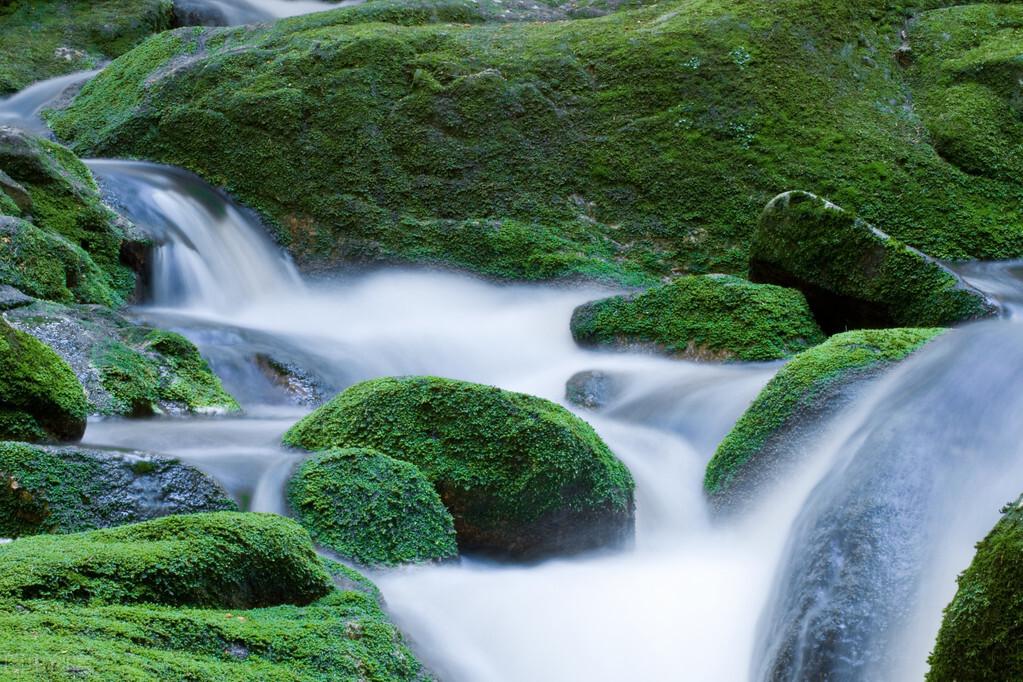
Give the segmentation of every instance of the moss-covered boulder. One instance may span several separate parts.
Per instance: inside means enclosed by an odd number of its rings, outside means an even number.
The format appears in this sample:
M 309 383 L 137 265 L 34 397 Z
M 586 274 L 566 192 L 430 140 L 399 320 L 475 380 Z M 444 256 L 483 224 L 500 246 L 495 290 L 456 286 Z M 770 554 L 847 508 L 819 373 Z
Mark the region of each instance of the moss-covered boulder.
M 822 341 L 823 337 L 803 296 L 799 291 L 776 286 L 755 284 L 727 274 L 683 277 L 634 295 L 613 297 L 588 303 L 576 308 L 570 321 L 573 338 L 582 345 L 592 347 L 652 347 L 678 357 L 705 359 L 771 360 L 788 357 Z
M 80 439 L 85 430 L 88 404 L 81 385 L 68 364 L 46 345 L 30 335 L 16 330 L 0 317 L 0 439 L 30 441 L 71 441 Z
M 835 414 L 867 383 L 944 331 L 939 328 L 862 330 L 837 334 L 822 344 L 798 355 L 778 372 L 764 388 L 718 447 L 706 470 L 704 488 L 713 507 L 721 514 L 732 514 L 747 508 L 764 490 L 786 473 L 806 450 L 804 446 L 819 432 L 820 424 Z
M 140 249 L 144 240 L 136 229 L 103 204 L 95 180 L 86 166 L 67 149 L 48 140 L 13 128 L 0 126 L 0 171 L 23 191 L 23 196 L 9 186 L 0 187 L 16 206 L 14 211 L 9 204 L 0 204 L 0 232 L 5 246 L 0 251 L 0 284 L 12 285 L 33 296 L 68 303 L 75 302 L 118 305 L 132 297 L 136 284 L 135 261 L 131 255 Z
M 920 252 L 891 237 L 830 202 L 805 192 L 787 192 L 773 199 L 766 207 L 754 236 L 750 259 L 750 277 L 756 281 L 776 283 L 802 289 L 822 328 L 831 333 L 858 328 L 940 326 L 990 316 L 997 312 L 997 307 L 981 293 L 968 286 L 952 271 Z
M 148 416 L 155 414 L 212 414 L 238 411 L 238 403 L 227 392 L 194 345 L 179 334 L 135 323 L 116 311 L 100 306 L 66 305 L 37 301 L 6 313 L 12 325 L 47 343 L 69 364 L 85 388 L 91 412 L 102 415 Z
M 412 462 L 433 483 L 454 518 L 459 548 L 522 558 L 620 545 L 631 537 L 634 522 L 633 479 L 590 426 L 560 406 L 540 398 L 481 385 L 432 377 L 381 378 L 355 385 L 297 423 L 284 435 L 285 444 L 315 450 L 337 447 L 371 447 L 393 458 Z
M 457 555 L 454 523 L 434 487 L 415 465 L 365 448 L 333 449 L 316 454 L 302 463 L 288 484 L 287 498 L 298 519 L 309 531 L 315 542 L 353 560 L 369 565 L 392 565 L 450 558 Z
M 929 658 L 930 669 L 926 677 L 927 682 L 945 682 L 979 680 L 1014 680 L 1023 678 L 1023 654 L 1020 647 L 1023 634 L 1023 497 L 1002 510 L 1003 515 L 992 531 L 979 543 L 972 564 L 959 576 L 957 593 L 946 609 L 935 647 Z
M 12 538 L 43 533 L 71 533 L 133 523 L 173 514 L 237 510 L 237 506 L 218 483 L 198 470 L 174 459 L 143 453 L 126 453 L 78 448 L 39 447 L 22 443 L 0 442 L 0 537 Z

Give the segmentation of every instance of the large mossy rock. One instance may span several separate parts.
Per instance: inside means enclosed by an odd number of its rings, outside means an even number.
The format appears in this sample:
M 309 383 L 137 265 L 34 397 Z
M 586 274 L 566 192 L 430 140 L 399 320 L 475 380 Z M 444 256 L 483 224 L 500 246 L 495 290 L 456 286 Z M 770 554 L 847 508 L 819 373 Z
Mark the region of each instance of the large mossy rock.
M 177 606 L 251 608 L 289 603 L 305 605 L 329 593 L 333 583 L 311 545 L 308 533 L 293 521 L 271 514 L 222 512 L 207 514 L 170 516 L 131 525 L 67 535 L 39 535 L 21 538 L 0 547 L 0 599 L 46 599 L 85 604 L 158 604 Z
M 238 510 L 237 506 L 218 483 L 198 470 L 174 459 L 143 453 L 125 453 L 69 447 L 43 447 L 11 442 L 0 442 L 0 537 L 12 538 L 43 533 L 72 533 L 139 522 L 172 514 Z
M 220 414 L 239 410 L 239 404 L 224 389 L 220 381 L 192 343 L 179 334 L 133 322 L 120 313 L 102 306 L 66 305 L 37 301 L 9 311 L 7 316 L 13 326 L 38 338 L 53 348 L 72 368 L 84 387 L 92 413 L 103 415 L 148 416 L 155 414 Z
M 786 358 L 824 340 L 803 295 L 799 291 L 771 285 L 754 284 L 736 277 L 724 275 L 682 277 L 635 295 L 613 297 L 591 302 L 576 308 L 571 319 L 571 334 L 579 344 L 590 347 L 652 347 L 678 357 L 721 360 L 734 359 L 752 361 Z
M 907 13 L 935 8 L 938 0 L 878 2 L 867 0 L 692 2 L 670 0 L 583 21 L 488 24 L 475 3 L 443 1 L 377 2 L 255 27 L 172 31 L 152 37 L 88 83 L 71 106 L 50 119 L 55 131 L 88 155 L 142 157 L 187 167 L 265 214 L 301 265 L 322 266 L 349 260 L 435 261 L 504 277 L 592 276 L 621 280 L 681 272 L 745 272 L 750 240 L 763 206 L 782 188 L 797 186 L 831 198 L 906 243 L 942 259 L 1001 258 L 1023 256 L 1022 174 L 973 175 L 940 154 L 914 112 L 916 88 L 929 80 L 895 61 Z M 993 128 L 989 147 L 1009 150 L 1019 143 L 1013 128 Z M 976 34 L 965 22 L 949 42 L 962 47 Z M 940 46 L 922 41 L 913 54 L 931 50 L 940 62 Z M 1000 84 L 1011 95 L 1012 79 Z
M 80 439 L 85 430 L 88 405 L 85 394 L 72 369 L 50 348 L 30 335 L 12 328 L 4 319 L 0 317 L 0 439 L 30 441 L 72 441 Z
M 806 446 L 819 432 L 820 426 L 830 417 L 838 413 L 864 385 L 944 331 L 938 328 L 911 329 L 860 330 L 835 335 L 822 344 L 798 355 L 781 369 L 764 388 L 718 447 L 706 470 L 704 488 L 713 507 L 722 515 L 734 514 L 747 508 L 806 453 Z
M 968 286 L 952 271 L 920 252 L 891 237 L 837 206 L 806 192 L 787 192 L 773 199 L 764 210 L 753 240 L 750 257 L 750 278 L 757 281 L 801 288 L 825 332 L 833 333 L 856 328 L 942 326 L 994 315 L 998 308 L 982 294 Z
M 453 520 L 433 486 L 416 466 L 369 449 L 350 448 L 332 450 L 314 455 L 302 463 L 288 484 L 287 498 L 300 523 L 308 529 L 315 542 L 346 557 L 367 565 L 391 565 L 451 558 L 458 554 Z
M 930 669 L 926 678 L 928 682 L 964 682 L 974 680 L 1023 680 L 1023 652 L 1020 647 L 1023 634 L 1023 497 L 1002 510 L 1003 516 L 991 532 L 979 543 L 972 564 L 959 576 L 957 593 L 946 609 L 935 647 L 929 658 Z
M 355 385 L 296 424 L 284 435 L 285 444 L 315 450 L 337 447 L 366 447 L 418 466 L 435 487 L 454 518 L 459 548 L 521 558 L 619 545 L 631 538 L 634 522 L 633 479 L 590 426 L 560 406 L 543 399 L 483 385 L 431 377 L 379 378 Z

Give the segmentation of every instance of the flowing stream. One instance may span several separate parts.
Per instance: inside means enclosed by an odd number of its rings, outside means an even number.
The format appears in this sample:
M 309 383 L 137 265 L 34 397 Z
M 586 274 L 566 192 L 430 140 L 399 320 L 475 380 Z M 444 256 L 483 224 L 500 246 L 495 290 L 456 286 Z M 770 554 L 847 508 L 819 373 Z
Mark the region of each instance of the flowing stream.
M 722 525 L 711 520 L 701 492 L 702 474 L 713 449 L 780 365 L 702 365 L 638 354 L 606 354 L 581 350 L 573 344 L 567 325 L 574 306 L 610 292 L 587 286 L 499 285 L 456 274 L 394 269 L 324 281 L 303 281 L 251 214 L 189 173 L 152 164 L 105 160 L 88 162 L 113 203 L 157 239 L 148 303 L 132 314 L 190 336 L 245 408 L 244 417 L 91 421 L 84 440 L 89 445 L 144 449 L 175 455 L 213 474 L 249 509 L 286 513 L 282 489 L 300 454 L 279 447 L 280 435 L 310 408 L 265 373 L 266 358 L 297 369 L 327 397 L 362 379 L 385 375 L 430 374 L 483 382 L 564 402 L 566 380 L 580 370 L 601 369 L 616 376 L 615 392 L 598 412 L 580 411 L 632 471 L 637 483 L 637 537 L 634 549 L 527 565 L 499 565 L 469 557 L 448 565 L 412 567 L 374 573 L 393 615 L 429 667 L 448 682 L 608 680 L 921 680 L 941 616 L 975 544 L 995 522 L 1000 506 L 1023 491 L 1022 423 L 1023 328 L 1010 317 L 949 332 L 864 390 L 840 416 L 822 425 L 800 468 L 741 520 Z M 963 273 L 1009 303 L 1023 299 L 1014 264 L 988 264 Z

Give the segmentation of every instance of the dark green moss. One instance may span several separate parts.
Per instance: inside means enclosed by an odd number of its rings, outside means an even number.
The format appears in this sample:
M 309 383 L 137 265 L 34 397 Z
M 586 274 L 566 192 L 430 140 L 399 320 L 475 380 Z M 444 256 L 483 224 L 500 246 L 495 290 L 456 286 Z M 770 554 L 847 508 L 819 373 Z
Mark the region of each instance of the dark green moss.
M 935 647 L 929 658 L 930 669 L 925 680 L 931 682 L 985 680 L 1014 680 L 1023 678 L 1023 651 L 1019 645 L 1023 636 L 1023 512 L 1023 497 L 1002 510 L 1004 515 L 991 532 L 979 543 L 972 564 L 959 576 L 957 593 L 946 609 Z
M 878 371 L 904 358 L 943 331 L 939 329 L 887 329 L 854 331 L 835 335 L 820 345 L 798 355 L 781 369 L 761 392 L 718 447 L 706 470 L 704 489 L 716 505 L 724 507 L 741 505 L 735 497 L 756 492 L 752 488 L 783 463 L 776 461 L 770 447 L 775 439 L 783 439 L 801 417 L 807 414 L 819 417 L 842 386 Z M 812 424 L 804 427 L 814 429 Z
M 708 275 L 683 277 L 633 296 L 618 296 L 588 303 L 576 309 L 571 319 L 571 330 L 576 342 L 588 346 L 620 346 L 651 345 L 676 356 L 714 359 L 770 360 L 788 357 L 822 341 L 823 337 L 802 294 L 796 290 L 775 286 L 753 284 L 733 276 Z
M 0 440 L 75 440 L 80 439 L 86 427 L 87 404 L 84 392 L 70 367 L 48 347 L 28 334 L 15 330 L 0 317 Z
M 434 485 L 454 518 L 460 548 L 523 556 L 575 551 L 621 542 L 633 532 L 633 481 L 628 471 L 587 424 L 558 405 L 539 398 L 481 385 L 430 377 L 380 378 L 353 386 L 293 426 L 283 437 L 287 444 L 317 451 L 333 447 L 367 447 L 416 465 Z
M 453 520 L 434 488 L 415 465 L 392 458 L 370 449 L 353 448 L 333 450 L 315 455 L 303 462 L 289 482 L 287 492 L 289 502 L 298 519 L 310 532 L 315 542 L 351 559 L 367 565 L 390 565 L 450 558 L 457 554 Z
M 21 210 L 11 197 L 1 191 L 0 192 L 0 215 L 3 215 L 17 217 L 21 215 Z

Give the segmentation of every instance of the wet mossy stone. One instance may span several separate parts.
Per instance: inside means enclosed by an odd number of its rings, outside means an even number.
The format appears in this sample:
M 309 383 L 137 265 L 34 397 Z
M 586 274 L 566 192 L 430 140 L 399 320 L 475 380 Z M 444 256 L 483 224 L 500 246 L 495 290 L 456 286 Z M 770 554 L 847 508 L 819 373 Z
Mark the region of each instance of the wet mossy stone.
M 12 538 L 43 533 L 71 533 L 138 522 L 173 514 L 237 510 L 237 506 L 218 483 L 198 470 L 174 459 L 143 453 L 127 453 L 68 447 L 44 447 L 12 442 L 0 442 L 0 537 Z
M 859 328 L 944 326 L 997 314 L 997 306 L 978 291 L 968 286 L 953 272 L 933 259 L 878 230 L 853 214 L 813 194 L 794 191 L 777 196 L 765 208 L 754 236 L 750 257 L 750 276 L 752 280 L 796 287 L 803 291 L 821 326 L 828 334 Z
M 482 385 L 434 377 L 406 377 L 371 380 L 353 386 L 294 425 L 283 437 L 286 444 L 313 450 L 354 447 L 370 448 L 416 465 L 434 485 L 454 519 L 459 548 L 515 558 L 529 558 L 621 545 L 631 539 L 634 527 L 633 481 L 629 472 L 587 424 L 562 407 L 541 398 Z
M 315 454 L 300 465 L 288 484 L 286 498 L 301 524 L 307 528 L 316 543 L 364 565 L 392 565 L 452 558 L 458 554 L 453 520 L 433 486 L 416 466 L 366 448 L 333 449 Z
M 572 336 L 579 344 L 588 347 L 653 347 L 674 356 L 699 359 L 760 361 L 786 358 L 820 342 L 824 339 L 802 294 L 797 290 L 771 285 L 757 284 L 729 275 L 685 276 L 634 295 L 613 297 L 591 302 L 576 308 L 571 319 Z
M 576 406 L 592 410 L 598 410 L 604 408 L 621 393 L 624 381 L 623 377 L 617 374 L 600 370 L 585 370 L 572 375 L 566 383 L 566 400 Z
M 252 608 L 285 604 L 305 605 L 330 593 L 332 580 L 314 550 L 307 532 L 293 520 L 270 514 L 219 512 L 215 513 L 168 516 L 136 524 L 72 534 L 26 536 L 0 547 L 0 599 L 45 599 L 84 604 L 154 604 L 219 608 Z
M 927 682 L 944 682 L 980 680 L 1023 680 L 1023 654 L 1020 644 L 1023 639 L 1023 515 L 1023 497 L 1003 509 L 1003 516 L 987 536 L 977 545 L 975 555 L 970 565 L 958 578 L 958 590 L 952 601 L 946 608 L 935 646 L 929 658 L 930 669 L 926 677 Z
M 88 405 L 85 394 L 72 369 L 49 347 L 30 335 L 12 328 L 4 319 L 0 317 L 0 439 L 26 441 L 74 441 L 80 439 L 85 430 Z
M 866 382 L 876 377 L 944 331 L 940 328 L 861 330 L 837 334 L 821 344 L 798 355 L 778 371 L 720 444 L 705 470 L 704 489 L 712 506 L 720 516 L 727 516 L 745 510 L 776 481 L 783 477 L 805 452 L 805 446 L 819 431 L 821 424 L 841 410 Z

